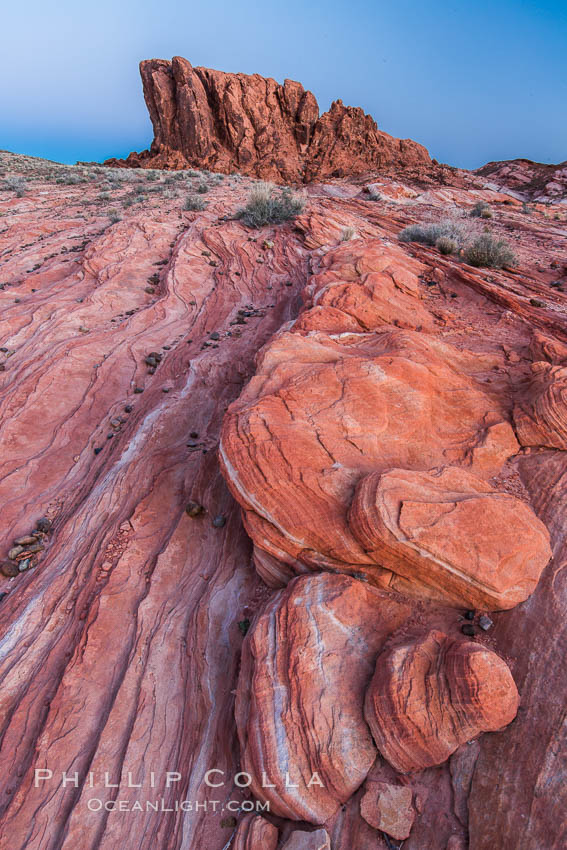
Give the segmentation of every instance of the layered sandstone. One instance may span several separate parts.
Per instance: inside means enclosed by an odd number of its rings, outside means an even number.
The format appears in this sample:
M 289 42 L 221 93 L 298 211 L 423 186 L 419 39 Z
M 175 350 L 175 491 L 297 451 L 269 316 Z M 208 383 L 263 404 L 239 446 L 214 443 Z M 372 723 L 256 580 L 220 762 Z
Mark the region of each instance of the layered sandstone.
M 567 451 L 567 366 L 555 365 L 544 362 L 533 363 L 531 377 L 524 391 L 520 393 L 514 410 L 514 419 L 517 433 L 522 446 L 543 446 Z
M 385 850 L 397 841 L 382 829 L 415 813 L 403 850 L 491 850 L 515 843 L 524 850 L 563 850 L 566 840 L 567 792 L 563 777 L 567 584 L 565 527 L 567 452 L 554 447 L 561 413 L 558 395 L 540 405 L 531 362 L 564 365 L 567 252 L 563 222 L 534 207 L 523 212 L 490 190 L 457 188 L 381 178 L 379 191 L 392 200 L 372 202 L 357 182 L 335 181 L 310 187 L 305 214 L 291 226 L 261 230 L 258 240 L 230 216 L 246 201 L 249 180 L 209 181 L 206 211 L 182 212 L 184 197 L 159 174 L 144 198 L 131 204 L 132 188 L 144 190 L 146 172 L 139 170 L 91 173 L 58 167 L 0 153 L 2 169 L 28 178 L 23 196 L 2 187 L 0 240 L 0 500 L 2 508 L 0 592 L 2 737 L 0 743 L 0 850 L 106 850 L 222 850 L 236 841 L 272 846 L 275 821 L 280 842 L 329 840 L 333 850 Z M 311 730 L 323 746 L 335 740 L 343 704 L 349 718 L 371 679 L 378 655 L 437 630 L 462 646 L 465 628 L 477 650 L 506 659 L 522 699 L 515 721 L 496 734 L 478 734 L 440 765 L 402 776 L 383 758 L 376 758 L 366 779 L 322 827 L 266 814 L 260 822 L 239 812 L 174 808 L 177 800 L 253 803 L 249 792 L 231 780 L 244 766 L 233 713 L 244 631 L 250 643 L 275 594 L 255 573 L 253 565 L 274 584 L 316 581 L 327 527 L 334 547 L 348 521 L 356 486 L 364 477 L 394 469 L 435 476 L 449 466 L 469 473 L 534 510 L 550 532 L 554 557 L 523 604 L 494 614 L 485 633 L 478 612 L 427 603 L 430 588 L 374 563 L 355 564 L 359 578 L 329 576 L 356 586 L 343 621 L 320 612 L 320 593 L 305 594 L 303 609 L 288 618 L 310 637 L 303 654 L 291 635 L 304 697 L 283 654 L 258 644 L 258 659 L 276 657 L 282 692 L 303 709 L 292 730 L 285 715 L 277 727 L 296 744 Z M 276 502 L 279 475 L 288 499 L 284 514 L 268 511 L 250 540 L 219 471 L 217 450 L 222 418 L 249 380 L 251 409 L 270 380 L 274 396 L 243 460 L 252 468 L 266 447 L 282 395 L 311 437 L 303 453 L 278 429 L 271 449 L 277 469 L 266 487 L 255 469 L 243 505 L 247 522 Z M 513 271 L 476 270 L 427 246 L 397 244 L 400 227 L 458 206 L 467 211 L 482 198 L 496 206 L 491 228 L 516 242 L 520 265 Z M 411 612 L 371 655 L 366 648 L 381 620 L 362 615 L 374 594 Z M 375 828 L 361 815 L 361 802 L 376 783 L 412 789 L 411 812 L 374 793 Z M 289 535 L 294 512 L 305 511 L 303 531 L 311 526 L 311 501 L 316 505 L 322 549 L 313 555 Z M 274 696 L 251 687 L 247 689 L 265 712 L 257 739 L 274 763 Z M 359 359 L 379 362 L 385 392 L 365 408 L 362 372 L 348 370 Z M 349 393 L 326 396 L 305 374 L 335 362 Z M 337 458 L 349 487 L 336 488 L 334 460 L 311 462 L 314 450 L 335 452 L 343 431 L 354 444 Z M 317 723 L 321 666 L 332 670 L 335 713 L 323 702 L 327 731 Z M 520 407 L 538 424 L 521 448 L 515 435 Z M 428 753 L 444 756 L 442 723 L 427 740 Z M 286 481 L 286 459 L 304 464 L 305 480 Z M 209 789 L 203 780 L 210 767 L 224 771 L 225 784 Z M 183 175 L 181 188 L 192 192 L 206 176 Z M 80 775 L 80 787 L 61 787 L 61 771 Z M 359 689 L 356 670 L 360 650 L 368 682 Z M 136 813 L 111 810 L 121 799 L 143 808 Z M 395 407 L 410 385 L 414 410 Z M 34 783 L 35 769 L 52 769 L 53 780 Z M 164 772 L 174 768 L 183 778 L 166 789 Z M 467 697 L 463 718 L 478 717 L 478 706 Z M 316 647 L 342 647 L 343 663 Z M 101 813 L 88 810 L 94 796 L 110 807 Z M 108 191 L 119 221 L 98 198 Z M 291 488 L 312 490 L 294 506 Z M 153 798 L 164 799 L 161 812 L 144 807 Z M 388 592 L 369 587 L 364 578 L 387 584 Z M 435 720 L 453 716 L 445 701 Z M 286 632 L 278 620 L 265 633 Z M 42 549 L 29 542 L 40 531 Z M 336 805 L 334 788 L 324 808 Z M 105 787 L 104 772 L 118 787 Z M 93 771 L 94 789 L 83 779 Z M 343 244 L 347 227 L 356 235 Z
M 456 604 L 497 609 L 512 607 L 531 593 L 550 556 L 548 534 L 529 506 L 507 494 L 493 493 L 483 480 L 496 474 L 519 447 L 505 410 L 475 377 L 483 361 L 443 341 L 434 332 L 445 320 L 426 310 L 419 286 L 420 263 L 403 257 L 400 249 L 377 240 L 356 240 L 327 250 L 305 290 L 305 308 L 295 324 L 278 335 L 259 357 L 255 376 L 225 417 L 219 456 L 229 485 L 244 510 L 245 525 L 255 544 L 255 564 L 271 586 L 286 582 L 292 574 L 320 568 L 367 575 L 374 583 Z M 382 527 L 374 484 L 391 469 L 411 471 L 396 505 L 406 502 L 400 528 L 395 513 Z M 439 477 L 431 470 L 462 466 Z M 419 530 L 419 510 L 424 524 L 436 524 L 424 532 Z M 502 522 L 509 531 L 500 536 Z
M 433 473 L 395 469 L 365 476 L 358 484 L 349 513 L 350 528 L 376 562 L 411 581 L 435 588 L 438 594 L 461 604 L 488 609 L 510 609 L 531 595 L 551 555 L 548 530 L 526 503 L 508 493 L 499 493 L 479 477 L 459 467 L 445 467 Z
M 278 842 L 278 828 L 264 818 L 256 815 L 248 814 L 241 818 L 233 841 L 231 845 L 232 850 L 276 850 Z
M 438 631 L 433 631 L 421 639 L 404 642 L 386 650 L 378 656 L 374 675 L 366 696 L 365 715 L 380 753 L 401 773 L 416 771 L 444 762 L 460 745 L 483 732 L 503 729 L 515 718 L 520 698 L 506 663 L 494 653 L 474 643 L 455 640 Z
M 236 717 L 243 767 L 253 778 L 251 789 L 256 797 L 270 802 L 272 811 L 281 816 L 318 824 L 324 824 L 364 781 L 376 757 L 376 750 L 363 716 L 364 694 L 373 672 L 374 660 L 385 639 L 409 617 L 410 607 L 348 576 L 319 575 L 294 579 L 284 591 L 274 595 L 245 639 L 236 703 Z M 340 712 L 336 707 L 340 694 Z
M 329 111 L 320 116 L 316 98 L 298 82 L 286 80 L 282 86 L 274 80 L 255 74 L 228 73 L 192 66 L 186 59 L 175 57 L 170 61 L 154 59 L 141 62 L 140 66 L 144 95 L 154 130 L 154 138 L 150 150 L 140 154 L 131 154 L 124 164 L 154 168 L 182 168 L 197 167 L 225 173 L 237 172 L 280 182 L 299 182 L 358 174 L 393 166 L 402 168 L 430 164 L 427 150 L 413 141 L 396 139 L 378 130 L 375 121 L 360 108 L 345 107 L 340 100 L 335 101 Z M 108 164 L 122 164 L 115 160 Z

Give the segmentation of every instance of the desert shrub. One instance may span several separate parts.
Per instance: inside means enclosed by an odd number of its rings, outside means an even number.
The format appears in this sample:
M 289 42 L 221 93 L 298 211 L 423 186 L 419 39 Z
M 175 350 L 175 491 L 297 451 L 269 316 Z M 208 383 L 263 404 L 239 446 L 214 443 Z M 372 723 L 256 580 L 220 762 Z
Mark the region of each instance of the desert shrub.
M 278 224 L 295 218 L 304 209 L 304 202 L 288 188 L 277 190 L 272 184 L 260 182 L 252 187 L 245 207 L 238 212 L 238 216 L 248 227 L 259 228 L 267 224 Z
M 479 201 L 473 208 L 470 213 L 471 217 L 474 217 L 488 219 L 493 217 L 493 214 L 489 204 L 483 201 Z
M 456 219 L 448 218 L 437 223 L 421 224 L 411 225 L 402 230 L 398 237 L 401 242 L 417 242 L 428 245 L 435 246 L 440 238 L 447 238 L 453 240 L 460 247 L 465 243 L 468 235 L 468 231 L 464 223 Z
M 121 217 L 119 213 L 115 210 L 110 210 L 109 209 L 108 214 L 109 219 L 112 224 L 118 223 L 121 219 Z
M 200 176 L 200 172 L 193 169 L 187 169 L 189 170 L 185 171 L 185 175 L 189 177 L 196 177 Z
M 436 240 L 436 246 L 442 255 L 448 255 L 455 254 L 458 250 L 459 246 L 455 240 L 447 236 L 443 236 Z
M 195 195 L 190 194 L 187 197 L 184 204 L 183 209 L 187 211 L 202 211 L 206 209 L 206 203 L 200 198 Z
M 482 267 L 501 268 L 514 265 L 517 260 L 509 244 L 504 240 L 499 240 L 488 233 L 483 233 L 465 248 L 465 261 L 469 264 L 476 267 Z
M 26 185 L 27 181 L 24 177 L 17 175 L 5 177 L 4 186 L 5 189 L 15 192 L 17 197 L 20 198 L 24 196 L 26 191 Z
M 208 192 L 209 188 L 207 184 L 205 183 L 201 183 L 197 186 L 196 191 L 200 194 L 204 194 Z
M 351 226 L 343 228 L 340 239 L 342 241 L 350 241 L 356 236 L 357 232 L 355 228 Z
M 368 191 L 367 196 L 367 200 L 369 200 L 375 202 L 383 201 L 384 199 L 381 193 L 378 192 L 372 189 Z
M 87 178 L 79 174 L 74 174 L 70 173 L 56 178 L 56 184 L 65 185 L 76 185 L 81 184 L 87 182 Z

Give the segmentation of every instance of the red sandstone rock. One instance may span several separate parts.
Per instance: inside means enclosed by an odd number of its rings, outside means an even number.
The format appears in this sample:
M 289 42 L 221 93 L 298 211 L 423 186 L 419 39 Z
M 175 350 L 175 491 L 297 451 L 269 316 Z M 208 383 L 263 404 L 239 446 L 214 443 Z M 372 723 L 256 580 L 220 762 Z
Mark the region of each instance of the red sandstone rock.
M 404 773 L 443 763 L 461 744 L 486 731 L 496 731 L 505 728 L 516 716 L 519 700 L 517 689 L 507 665 L 494 653 L 477 644 L 453 639 L 436 630 L 421 639 L 406 641 L 386 650 L 377 657 L 375 673 L 366 696 L 365 715 L 380 752 L 395 769 Z
M 234 171 L 280 182 L 295 182 L 357 174 L 392 166 L 402 168 L 431 164 L 427 150 L 413 141 L 396 139 L 378 130 L 375 121 L 360 108 L 344 107 L 340 100 L 334 102 L 330 110 L 319 118 L 319 108 L 314 95 L 296 82 L 287 79 L 282 86 L 272 79 L 259 76 L 223 72 L 192 66 L 186 59 L 175 57 L 170 61 L 156 59 L 143 61 L 140 66 L 144 95 L 154 130 L 154 139 L 150 150 L 140 154 L 131 154 L 124 164 L 155 168 L 185 168 L 192 166 L 228 173 Z M 108 164 L 123 164 L 111 159 Z
M 507 493 L 497 493 L 486 482 L 464 469 L 446 467 L 439 471 L 429 473 L 395 469 L 366 476 L 359 483 L 350 509 L 349 526 L 366 551 L 374 561 L 416 583 L 433 587 L 439 597 L 460 605 L 494 610 L 511 608 L 528 597 L 535 588 L 541 573 L 551 557 L 548 531 L 526 503 Z
M 278 842 L 278 829 L 263 817 L 247 814 L 239 821 L 238 828 L 231 846 L 232 850 L 276 850 Z
M 405 840 L 409 836 L 415 817 L 415 813 L 412 807 L 412 790 L 409 786 L 394 785 L 383 782 L 367 781 L 360 807 L 362 815 L 367 822 L 376 829 L 380 830 L 399 841 Z
M 472 379 L 482 364 L 475 358 L 441 341 L 431 333 L 404 331 L 392 327 L 393 314 L 386 314 L 388 300 L 382 292 L 394 297 L 398 316 L 424 316 L 418 327 L 434 327 L 422 303 L 417 278 L 421 265 L 400 257 L 400 248 L 371 241 L 343 245 L 327 252 L 307 287 L 305 312 L 291 329 L 280 334 L 260 355 L 255 376 L 225 417 L 220 453 L 227 482 L 243 508 L 246 527 L 257 548 L 285 564 L 278 577 L 320 568 L 365 572 L 376 582 L 408 590 L 407 579 L 393 579 L 380 560 L 369 553 L 349 525 L 348 512 L 357 484 L 366 475 L 395 467 L 419 470 L 459 463 L 486 477 L 494 475 L 519 447 L 501 406 Z M 322 317 L 332 308 L 332 326 Z M 268 573 L 278 575 L 273 559 Z M 316 322 L 308 322 L 316 310 Z
M 567 450 L 567 366 L 554 366 L 544 362 L 539 362 L 532 365 L 532 376 L 527 388 L 514 408 L 514 419 L 519 440 L 523 446 L 544 446 L 563 450 Z
M 236 703 L 236 715 L 243 769 L 253 777 L 251 790 L 258 799 L 269 801 L 274 814 L 322 825 L 363 782 L 376 757 L 376 751 L 363 716 L 364 693 L 372 674 L 374 660 L 386 637 L 408 618 L 409 606 L 347 576 L 321 575 L 297 578 L 272 599 L 245 639 Z
M 181 213 L 182 200 L 157 191 L 138 204 L 120 207 L 144 171 L 112 172 L 128 183 L 110 191 L 123 220 L 112 224 L 97 199 L 102 177 L 79 185 L 53 184 L 55 165 L 0 153 L 3 169 L 31 175 L 25 197 L 1 192 L 0 264 L 0 443 L 0 558 L 47 513 L 54 525 L 36 567 L 13 578 L 0 577 L 1 658 L 0 850 L 117 850 L 222 850 L 231 836 L 218 811 L 88 812 L 87 801 L 94 796 L 143 804 L 153 793 L 130 785 L 155 770 L 166 808 L 177 799 L 229 801 L 238 795 L 229 778 L 242 768 L 233 712 L 242 638 L 238 623 L 261 613 L 271 593 L 252 570 L 252 548 L 218 472 L 216 448 L 224 410 L 254 372 L 254 354 L 298 318 L 299 293 L 311 272 L 330 271 L 356 286 L 357 299 L 319 308 L 319 330 L 311 314 L 288 335 L 288 360 L 305 352 L 303 336 L 312 335 L 308 353 L 338 359 L 376 343 L 370 359 L 387 354 L 450 369 L 482 398 L 480 431 L 439 465 L 461 465 L 533 505 L 551 532 L 555 556 L 532 595 L 517 608 L 494 615 L 494 628 L 476 638 L 506 658 L 523 697 L 517 718 L 505 731 L 464 746 L 445 764 L 411 778 L 417 817 L 403 850 L 495 850 L 515 842 L 525 850 L 565 850 L 567 787 L 562 780 L 565 758 L 564 723 L 567 580 L 565 561 L 566 452 L 550 448 L 521 455 L 511 432 L 512 408 L 521 401 L 529 359 L 565 364 L 565 293 L 548 286 L 567 269 L 564 225 L 535 208 L 528 216 L 503 203 L 490 227 L 518 235 L 519 273 L 477 271 L 424 246 L 400 247 L 395 237 L 402 226 L 454 203 L 466 209 L 486 194 L 477 179 L 445 169 L 396 185 L 383 176 L 381 190 L 399 203 L 372 204 L 354 183 L 336 181 L 309 189 L 308 206 L 297 227 L 265 230 L 274 245 L 265 264 L 257 264 L 258 247 L 238 223 L 222 219 L 245 201 L 249 181 L 212 187 L 205 213 Z M 374 299 L 355 267 L 367 250 L 374 263 L 380 239 L 392 257 L 392 268 L 414 272 L 417 295 L 397 306 L 431 314 L 428 332 L 383 325 L 397 316 L 384 314 L 366 330 L 358 322 L 361 289 Z M 360 814 L 361 786 L 324 826 L 335 850 L 385 850 L 385 842 Z M 458 612 L 425 605 L 414 597 L 404 599 L 419 627 L 461 636 Z M 296 559 L 291 566 L 257 548 L 267 574 L 285 582 L 307 566 Z M 60 788 L 60 773 L 95 771 L 96 788 Z M 227 785 L 204 793 L 204 771 L 214 766 L 226 772 Z M 252 302 L 261 310 L 243 326 L 231 326 L 237 310 Z M 393 785 L 400 780 L 380 758 L 370 773 Z M 177 767 L 183 776 L 178 788 L 163 789 L 163 770 Z M 152 350 L 164 351 L 164 360 L 151 377 L 143 360 Z M 51 767 L 55 780 L 34 786 L 35 768 Z M 203 504 L 206 513 L 193 520 L 184 511 L 191 499 Z M 346 225 L 356 228 L 357 238 L 336 248 Z M 218 348 L 201 348 L 212 330 L 221 331 Z M 348 498 L 322 516 L 347 516 Z M 121 787 L 104 789 L 106 769 Z M 282 837 L 300 825 L 281 820 Z M 530 297 L 543 298 L 550 308 L 531 307 Z M 210 523 L 219 513 L 227 518 L 223 528 Z M 157 271 L 155 293 L 144 290 Z M 397 423 L 391 415 L 383 436 Z M 51 169 L 49 182 L 37 167 Z M 315 489 L 327 479 L 312 477 Z M 218 265 L 209 267 L 206 250 Z
M 551 200 L 560 200 L 567 197 L 567 161 L 557 164 L 544 164 L 525 159 L 489 162 L 474 173 L 489 179 L 498 185 L 518 192 L 527 199 L 540 200 L 544 202 Z
M 282 847 L 282 850 L 331 850 L 331 846 L 329 836 L 325 830 L 320 829 L 312 832 L 298 831 L 294 831 Z

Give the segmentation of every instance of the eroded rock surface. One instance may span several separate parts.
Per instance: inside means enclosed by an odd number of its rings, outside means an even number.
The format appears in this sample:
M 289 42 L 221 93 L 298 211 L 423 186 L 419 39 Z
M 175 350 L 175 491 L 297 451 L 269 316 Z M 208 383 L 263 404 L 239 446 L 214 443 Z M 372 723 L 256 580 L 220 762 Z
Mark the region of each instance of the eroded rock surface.
M 378 656 L 374 675 L 366 696 L 365 715 L 379 750 L 387 761 L 401 773 L 415 771 L 444 762 L 460 745 L 483 732 L 503 729 L 515 718 L 520 699 L 513 678 L 505 662 L 494 653 L 474 643 L 449 638 L 441 632 L 433 631 L 423 638 L 402 643 L 386 650 Z
M 396 139 L 378 130 L 375 121 L 360 108 L 345 107 L 340 100 L 334 102 L 329 111 L 320 116 L 316 98 L 298 82 L 287 80 L 281 85 L 271 78 L 237 73 L 229 73 L 193 66 L 186 59 L 175 57 L 170 61 L 155 59 L 143 61 L 140 66 L 144 95 L 154 130 L 154 138 L 150 150 L 140 154 L 131 154 L 124 164 L 156 168 L 186 168 L 193 166 L 228 173 L 234 171 L 280 182 L 297 182 L 358 174 L 385 167 L 401 167 L 429 165 L 430 159 L 425 148 L 413 141 Z
M 549 532 L 526 503 L 507 493 L 498 493 L 487 483 L 467 470 L 454 467 L 444 467 L 433 473 L 396 469 L 368 475 L 360 481 L 351 504 L 349 523 L 355 535 L 375 561 L 407 579 L 431 588 L 438 597 L 460 605 L 497 610 L 511 608 L 528 597 L 535 588 L 542 571 L 551 558 Z
M 176 801 L 254 803 L 251 791 L 234 786 L 246 749 L 274 758 L 274 728 L 283 729 L 293 746 L 305 741 L 307 769 L 317 748 L 308 731 L 324 744 L 353 744 L 357 768 L 317 798 L 331 850 L 387 850 L 386 837 L 361 816 L 361 800 L 370 781 L 411 788 L 415 818 L 403 850 L 492 850 L 515 841 L 522 850 L 562 850 L 566 844 L 564 762 L 565 557 L 566 453 L 557 447 L 559 397 L 537 409 L 537 438 L 524 442 L 517 410 L 538 408 L 533 362 L 565 366 L 567 257 L 562 210 L 532 204 L 526 212 L 516 198 L 482 186 L 482 179 L 444 168 L 415 178 L 374 173 L 367 181 L 332 180 L 305 188 L 306 212 L 294 224 L 252 234 L 231 216 L 245 202 L 249 181 L 118 169 L 92 172 L 1 154 L 2 167 L 27 179 L 22 193 L 0 186 L 0 500 L 2 504 L 0 602 L 0 847 L 4 850 L 106 850 L 223 850 L 229 841 L 272 841 L 277 826 L 281 846 L 297 831 L 309 842 L 319 827 L 263 811 L 263 815 L 175 808 Z M 443 477 L 446 467 L 457 468 L 524 511 L 535 511 L 549 530 L 554 556 L 525 602 L 489 616 L 493 624 L 485 633 L 477 612 L 427 601 L 428 587 L 374 562 L 352 531 L 348 518 L 359 481 L 394 470 Z M 380 655 L 432 632 L 507 663 L 522 697 L 516 720 L 497 734 L 479 734 L 442 764 L 403 776 L 379 756 L 362 782 L 375 745 L 357 711 Z M 427 246 L 397 243 L 402 226 L 460 208 L 466 213 L 482 199 L 493 205 L 493 232 L 513 241 L 519 260 L 515 270 L 474 269 Z M 274 588 L 329 581 L 356 587 L 338 625 L 315 591 L 289 618 L 291 635 L 274 613 Z M 273 683 L 257 691 L 263 672 L 248 650 L 240 657 L 244 632 L 260 658 L 276 660 L 283 694 L 304 711 L 293 726 L 285 714 L 277 723 Z M 238 397 L 224 428 L 239 464 L 222 467 L 244 513 L 252 544 L 218 470 L 217 448 L 225 409 Z M 245 749 L 241 751 L 233 712 L 238 678 L 240 706 L 257 701 L 263 713 L 246 721 Z M 385 598 L 405 615 L 390 633 L 367 600 Z M 298 659 L 296 668 L 259 638 L 281 632 Z M 207 180 L 206 210 L 184 212 L 185 195 Z M 362 734 L 356 741 L 340 733 L 342 707 Z M 322 758 L 329 773 L 346 758 L 336 746 Z M 203 780 L 211 767 L 225 774 L 220 788 L 209 788 Z M 79 774 L 79 787 L 61 785 L 61 771 Z M 142 807 L 136 813 L 111 810 L 121 799 Z M 438 758 L 443 741 L 434 733 L 426 742 Z M 93 796 L 109 805 L 110 811 L 89 811 Z M 326 689 L 322 667 L 341 679 Z M 179 771 L 181 779 L 165 787 L 167 770 Z M 365 185 L 376 186 L 383 200 L 371 200 Z M 290 474 L 285 463 L 304 469 L 303 479 Z M 256 404 L 265 419 L 249 425 Z M 309 652 L 298 649 L 297 635 L 304 634 Z M 35 784 L 36 769 L 54 774 Z M 314 800 L 289 800 L 306 811 Z M 165 810 L 144 807 L 157 796 Z M 535 525 L 529 512 L 523 530 Z
M 321 824 L 328 820 L 364 781 L 376 757 L 376 750 L 363 715 L 364 693 L 372 675 L 375 656 L 387 637 L 405 622 L 411 612 L 408 605 L 349 577 L 321 574 L 296 579 L 284 590 L 274 596 L 252 628 L 244 644 L 236 704 L 236 719 L 241 749 L 243 769 L 254 778 L 251 787 L 257 798 L 270 801 L 272 811 L 280 816 Z

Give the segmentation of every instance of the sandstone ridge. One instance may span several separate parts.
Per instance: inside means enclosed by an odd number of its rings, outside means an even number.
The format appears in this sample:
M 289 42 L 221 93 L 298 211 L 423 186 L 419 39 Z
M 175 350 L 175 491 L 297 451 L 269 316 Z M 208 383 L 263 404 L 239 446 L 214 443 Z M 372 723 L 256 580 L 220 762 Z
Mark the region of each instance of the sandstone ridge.
M 154 130 L 154 138 L 150 150 L 132 154 L 124 161 L 111 160 L 108 164 L 179 169 L 198 167 L 224 173 L 237 172 L 279 182 L 309 182 L 316 179 L 356 175 L 393 166 L 400 168 L 429 165 L 430 159 L 426 149 L 413 141 L 396 139 L 378 129 L 375 121 L 361 109 L 344 106 L 341 100 L 335 101 L 328 112 L 320 115 L 316 97 L 297 82 L 287 79 L 282 86 L 274 80 L 255 74 L 229 73 L 193 66 L 186 59 L 175 57 L 170 61 L 155 59 L 142 61 L 140 66 L 144 95 Z

